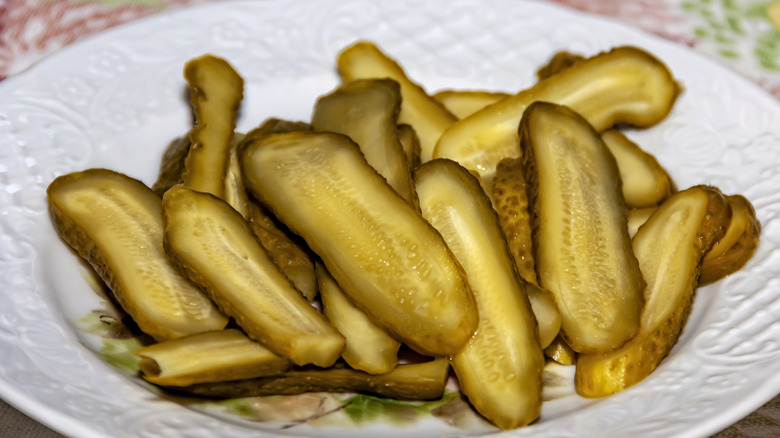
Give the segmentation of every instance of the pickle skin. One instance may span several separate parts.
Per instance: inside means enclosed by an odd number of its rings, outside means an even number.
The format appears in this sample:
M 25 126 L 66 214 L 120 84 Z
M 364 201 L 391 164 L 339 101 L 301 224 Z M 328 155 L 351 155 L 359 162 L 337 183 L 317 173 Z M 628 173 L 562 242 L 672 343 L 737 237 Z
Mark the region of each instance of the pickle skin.
M 638 383 L 648 376 L 670 352 L 679 338 L 691 309 L 703 256 L 724 233 L 731 219 L 731 209 L 725 197 L 716 187 L 696 186 L 674 195 L 661 205 L 644 226 L 640 228 L 633 240 L 634 248 L 647 281 L 646 302 L 639 333 L 619 350 L 599 355 L 579 355 L 575 377 L 575 386 L 580 396 L 592 398 L 601 397 L 621 391 Z
M 367 163 L 355 144 L 346 136 L 330 133 L 290 133 L 268 136 L 248 144 L 242 156 L 243 174 L 252 192 L 298 235 L 302 236 L 312 250 L 321 257 L 325 265 L 352 302 L 392 335 L 422 354 L 445 357 L 457 352 L 473 334 L 478 324 L 476 304 L 462 270 L 439 234 L 402 198 Z
M 644 282 L 628 236 L 627 214 L 615 161 L 598 134 L 581 116 L 567 107 L 545 102 L 537 102 L 528 107 L 520 125 L 520 135 L 532 215 L 534 256 L 541 287 L 550 291 L 555 297 L 561 315 L 562 335 L 576 352 L 606 352 L 619 347 L 637 332 L 643 301 Z
M 177 271 L 166 256 L 163 247 L 163 212 L 160 198 L 140 181 L 114 171 L 103 169 L 90 169 L 57 177 L 47 188 L 50 217 L 55 229 L 62 239 L 90 264 L 113 293 L 120 305 L 133 319 L 142 331 L 159 341 L 173 339 L 195 333 L 223 329 L 229 320 L 220 313 L 210 300 Z

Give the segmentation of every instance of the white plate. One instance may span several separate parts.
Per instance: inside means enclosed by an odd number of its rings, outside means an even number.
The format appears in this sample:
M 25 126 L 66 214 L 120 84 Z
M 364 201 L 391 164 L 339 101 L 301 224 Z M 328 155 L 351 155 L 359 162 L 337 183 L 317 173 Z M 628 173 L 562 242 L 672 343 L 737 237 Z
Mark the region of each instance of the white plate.
M 534 426 L 507 433 L 511 436 L 704 436 L 720 430 L 762 405 L 780 390 L 780 251 L 780 231 L 777 218 L 780 205 L 780 106 L 775 99 L 742 78 L 688 50 L 609 21 L 542 4 L 517 0 L 461 1 L 286 0 L 211 4 L 162 15 L 118 28 L 57 53 L 35 67 L 0 84 L 0 333 L 0 396 L 57 431 L 76 436 L 195 436 L 346 435 L 396 435 L 401 426 L 380 422 L 362 426 L 280 426 L 207 415 L 163 399 L 114 368 L 93 352 L 98 342 L 78 329 L 78 320 L 101 304 L 86 284 L 81 266 L 53 233 L 46 213 L 45 188 L 56 175 L 102 165 L 153 183 L 161 151 L 170 139 L 186 131 L 191 120 L 180 70 L 187 59 L 209 51 L 229 59 L 249 84 L 239 129 L 246 130 L 269 116 L 307 120 L 314 100 L 337 83 L 333 58 L 339 50 L 357 38 L 374 40 L 407 67 L 409 74 L 432 91 L 443 88 L 479 88 L 515 90 L 533 83 L 535 69 L 561 48 L 589 55 L 616 45 L 634 44 L 653 52 L 668 64 L 686 89 L 668 120 L 654 128 L 630 135 L 657 156 L 681 187 L 711 182 L 729 193 L 742 193 L 754 202 L 763 226 L 762 246 L 746 268 L 726 280 L 699 291 L 687 328 L 671 356 L 646 381 L 617 395 L 593 402 L 570 395 L 545 404 L 542 418 Z M 408 437 L 476 433 L 479 429 L 460 429 L 431 418 L 402 427 Z

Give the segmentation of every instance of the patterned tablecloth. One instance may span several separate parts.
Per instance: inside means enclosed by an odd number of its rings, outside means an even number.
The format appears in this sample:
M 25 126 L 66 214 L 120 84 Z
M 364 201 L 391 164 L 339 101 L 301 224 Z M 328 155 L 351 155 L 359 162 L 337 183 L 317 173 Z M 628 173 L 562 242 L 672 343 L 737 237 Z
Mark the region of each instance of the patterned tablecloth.
M 780 0 L 554 0 L 553 2 L 594 14 L 608 16 L 664 38 L 688 46 L 737 71 L 780 99 Z M 0 80 L 21 72 L 40 59 L 63 47 L 113 26 L 164 11 L 205 2 L 209 0 L 0 0 Z M 780 395 L 749 416 L 716 435 L 720 438 L 733 437 L 780 437 Z M 60 436 L 0 401 L 0 437 L 35 437 Z

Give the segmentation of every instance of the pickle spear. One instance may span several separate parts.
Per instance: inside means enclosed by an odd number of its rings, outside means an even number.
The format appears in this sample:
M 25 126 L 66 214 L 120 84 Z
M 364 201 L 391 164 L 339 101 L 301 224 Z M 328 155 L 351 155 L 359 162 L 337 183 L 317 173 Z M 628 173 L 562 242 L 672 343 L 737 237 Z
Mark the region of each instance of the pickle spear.
M 260 344 L 251 340 L 236 328 L 196 334 L 147 346 L 135 351 L 135 355 L 140 356 L 139 367 L 143 373 L 142 377 L 151 383 L 166 386 L 185 386 L 197 383 L 237 380 L 280 374 L 291 366 L 288 360 L 275 354 Z
M 703 186 L 696 186 L 676 194 L 661 205 L 644 226 L 640 228 L 633 240 L 633 247 L 647 282 L 646 303 L 642 316 L 640 332 L 632 340 L 616 351 L 599 355 L 579 355 L 574 382 L 578 393 L 585 397 L 602 397 L 622 390 L 639 382 L 649 375 L 669 353 L 678 339 L 690 311 L 703 257 L 710 248 L 725 232 L 731 218 L 731 210 L 727 200 L 717 188 Z
M 520 92 L 455 123 L 443 133 L 436 146 L 433 157 L 453 159 L 468 169 L 477 171 L 486 182 L 492 180 L 497 163 L 504 158 L 519 156 L 517 127 L 526 108 L 535 101 L 545 101 L 568 106 L 580 114 L 598 131 L 602 131 L 618 123 L 625 123 L 642 127 L 651 126 L 667 116 L 679 92 L 678 85 L 665 65 L 648 53 L 634 47 L 619 47 L 584 60 Z
M 541 286 L 554 294 L 561 316 L 563 337 L 576 352 L 606 352 L 619 347 L 637 332 L 643 301 L 644 282 L 628 236 L 627 213 L 621 191 L 617 165 L 598 134 L 581 116 L 566 107 L 544 102 L 536 102 L 528 108 L 520 125 L 520 143 L 522 147 L 532 215 L 534 256 Z
M 400 124 L 397 128 L 399 141 L 407 157 L 407 162 L 411 171 L 420 165 L 420 142 L 413 128 L 407 124 Z
M 739 270 L 750 260 L 757 248 L 760 241 L 761 225 L 757 218 L 753 205 L 743 195 L 729 195 L 727 198 L 732 209 L 732 218 L 725 235 L 717 241 L 709 252 L 705 255 L 702 265 L 699 285 L 705 285 L 719 280 Z
M 510 93 L 473 90 L 443 90 L 436 93 L 433 97 L 459 119 L 463 119 L 488 106 L 510 96 Z
M 444 356 L 454 354 L 464 345 L 476 330 L 478 318 L 473 296 L 461 268 L 438 233 L 367 163 L 357 147 L 347 136 L 331 133 L 290 133 L 271 135 L 247 144 L 241 157 L 244 179 L 254 194 L 297 234 L 303 237 L 313 251 L 320 256 L 328 270 L 354 304 L 397 339 L 423 354 Z
M 104 169 L 91 169 L 61 176 L 54 180 L 47 189 L 50 216 L 55 229 L 63 240 L 88 261 L 111 290 L 121 306 L 133 319 L 142 331 L 159 341 L 176 338 L 190 334 L 224 328 L 229 320 L 217 310 L 210 300 L 176 270 L 167 257 L 163 248 L 163 212 L 160 198 L 149 188 L 139 181 L 122 174 Z
M 200 396 L 216 398 L 229 398 L 299 394 L 307 392 L 363 392 L 396 399 L 427 400 L 440 398 L 443 394 L 449 374 L 449 362 L 444 357 L 427 362 L 399 365 L 388 373 L 376 375 L 345 368 L 338 368 L 303 370 L 292 370 L 280 375 L 246 380 L 197 384 L 184 387 L 170 387 L 174 390 Z
M 421 147 L 421 161 L 425 162 L 431 159 L 437 141 L 441 135 L 457 118 L 432 97 L 419 85 L 411 81 L 398 63 L 380 50 L 377 46 L 369 42 L 361 41 L 343 50 L 338 56 L 337 65 L 343 81 L 347 82 L 355 79 L 376 78 L 389 78 L 399 83 L 403 98 L 398 122 L 411 125 L 419 138 Z
M 211 55 L 206 55 L 187 61 L 183 73 L 189 85 L 192 105 L 196 119 L 196 125 L 190 132 L 191 147 L 186 159 L 183 180 L 184 185 L 198 191 L 212 194 L 220 198 L 224 198 L 224 180 L 236 124 L 237 111 L 243 97 L 243 80 L 225 60 Z
M 398 137 L 397 121 L 401 105 L 401 91 L 397 82 L 389 79 L 361 79 L 345 83 L 329 94 L 319 98 L 314 107 L 311 124 L 315 130 L 344 134 L 357 143 L 367 162 L 410 204 L 417 205 L 413 187 L 410 167 Z
M 163 201 L 165 216 L 165 249 L 174 264 L 213 299 L 224 313 L 234 318 L 239 326 L 253 339 L 261 343 L 274 352 L 288 358 L 295 364 L 314 364 L 320 366 L 330 366 L 338 359 L 344 346 L 344 339 L 317 310 L 312 307 L 283 275 L 257 241 L 248 225 L 241 215 L 221 199 L 180 186 L 175 186 L 166 192 Z
M 542 80 L 561 72 L 581 61 L 585 59 L 585 57 L 581 55 L 572 53 L 565 51 L 562 51 L 555 53 L 548 63 L 538 69 L 536 74 L 538 79 Z
M 517 273 L 491 202 L 482 189 L 479 181 L 466 170 L 453 161 L 440 159 L 427 162 L 415 171 L 414 176 L 423 216 L 440 232 L 464 269 L 476 299 L 480 319 L 478 330 L 465 347 L 452 357 L 451 362 L 462 391 L 478 412 L 502 429 L 510 429 L 529 424 L 537 418 L 540 412 L 542 399 L 542 377 L 544 358 L 539 342 L 537 324 L 522 281 Z

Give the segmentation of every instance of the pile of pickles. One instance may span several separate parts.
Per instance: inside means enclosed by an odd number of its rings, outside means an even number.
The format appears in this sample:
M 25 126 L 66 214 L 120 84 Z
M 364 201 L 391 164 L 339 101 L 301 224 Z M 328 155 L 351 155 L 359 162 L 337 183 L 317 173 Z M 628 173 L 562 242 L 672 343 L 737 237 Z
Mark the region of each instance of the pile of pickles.
M 621 126 L 646 128 L 664 121 L 682 89 L 666 66 L 650 54 L 636 47 L 619 47 L 589 58 L 560 52 L 538 71 L 539 82 L 515 94 L 450 89 L 431 95 L 405 75 L 400 65 L 370 42 L 358 42 L 338 54 L 337 65 L 343 83 L 317 100 L 309 122 L 268 119 L 246 134 L 234 132 L 245 86 L 240 75 L 223 59 L 207 55 L 188 61 L 184 69 L 196 122 L 187 134 L 171 143 L 162 157 L 158 181 L 151 187 L 111 169 L 90 169 L 57 177 L 47 189 L 51 219 L 60 237 L 93 266 L 124 310 L 156 342 L 137 351 L 143 378 L 168 390 L 216 398 L 290 394 L 314 391 L 366 392 L 392 398 L 424 400 L 442 397 L 451 368 L 472 408 L 501 429 L 510 429 L 533 423 L 541 410 L 544 365 L 549 360 L 576 367 L 575 386 L 583 397 L 602 397 L 632 386 L 647 377 L 669 353 L 683 329 L 697 285 L 714 282 L 744 266 L 759 244 L 760 225 L 749 200 L 703 185 L 680 190 L 655 159 L 618 130 Z M 399 361 L 399 351 L 416 351 L 415 360 Z

